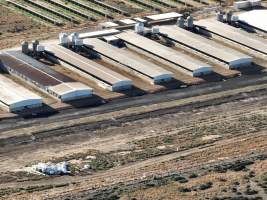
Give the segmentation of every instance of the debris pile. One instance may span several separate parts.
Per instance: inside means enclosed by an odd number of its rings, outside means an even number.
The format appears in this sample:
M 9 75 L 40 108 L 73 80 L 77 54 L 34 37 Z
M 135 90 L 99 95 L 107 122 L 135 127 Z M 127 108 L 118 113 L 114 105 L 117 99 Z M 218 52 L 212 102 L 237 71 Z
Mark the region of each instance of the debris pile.
M 32 170 L 39 172 L 46 175 L 63 175 L 70 174 L 69 167 L 69 163 L 65 162 L 61 162 L 63 163 L 54 164 L 50 163 L 39 163 L 35 165 L 32 166 Z

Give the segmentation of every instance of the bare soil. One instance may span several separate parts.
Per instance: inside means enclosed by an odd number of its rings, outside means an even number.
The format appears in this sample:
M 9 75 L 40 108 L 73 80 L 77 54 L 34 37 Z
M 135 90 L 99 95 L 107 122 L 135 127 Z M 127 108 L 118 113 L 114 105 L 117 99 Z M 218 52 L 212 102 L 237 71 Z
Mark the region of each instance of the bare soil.
M 264 198 L 265 194 L 261 186 L 256 186 L 256 180 L 262 180 L 262 175 L 265 171 L 256 166 L 265 166 L 266 145 L 267 111 L 266 95 L 259 91 L 255 97 L 248 95 L 242 99 L 234 101 L 229 99 L 217 104 L 186 110 L 180 108 L 162 111 L 163 105 L 153 105 L 153 115 L 145 112 L 144 108 L 135 108 L 136 115 L 120 116 L 123 111 L 111 113 L 113 123 L 97 122 L 57 129 L 53 128 L 52 124 L 46 124 L 47 131 L 40 132 L 43 128 L 38 128 L 38 124 L 26 129 L 20 129 L 9 132 L 2 132 L 2 136 L 16 134 L 20 132 L 34 133 L 31 141 L 20 143 L 11 140 L 1 147 L 0 167 L 2 175 L 0 181 L 1 194 L 4 199 L 25 199 L 29 198 L 40 199 L 110 199 L 115 196 L 127 199 L 129 195 L 134 198 L 154 199 L 162 191 L 168 191 L 166 195 L 162 195 L 162 199 L 174 199 L 184 196 L 188 199 L 198 199 L 206 197 L 212 198 L 221 195 L 226 190 L 225 195 L 236 195 L 232 190 L 232 182 L 239 182 L 241 187 L 236 190 L 247 196 L 250 192 L 254 192 L 256 196 Z M 40 161 L 51 161 L 56 163 L 65 160 L 71 162 L 72 176 L 47 177 L 43 176 L 29 175 L 22 173 L 24 168 Z M 185 171 L 189 173 L 197 173 L 198 178 L 194 179 L 186 177 L 187 181 L 182 183 L 172 180 L 180 173 Z M 249 161 L 248 166 L 238 171 L 228 170 L 229 166 L 236 165 L 236 159 Z M 255 172 L 255 178 L 251 177 L 249 183 L 243 181 L 243 177 Z M 90 165 L 90 169 L 83 169 L 86 164 Z M 164 181 L 166 177 L 171 177 L 169 182 Z M 168 106 L 175 102 L 164 103 Z M 223 176 L 227 181 L 220 180 Z M 188 188 L 192 192 L 185 192 Z M 12 145 L 13 141 L 18 145 Z M 225 175 L 220 174 L 222 170 Z

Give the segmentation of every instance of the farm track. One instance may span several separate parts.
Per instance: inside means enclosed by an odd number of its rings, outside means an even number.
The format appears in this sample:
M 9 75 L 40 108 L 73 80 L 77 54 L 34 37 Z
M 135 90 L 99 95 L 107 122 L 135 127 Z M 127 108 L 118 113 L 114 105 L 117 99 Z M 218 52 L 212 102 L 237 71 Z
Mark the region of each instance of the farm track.
M 19 183 L 15 181 L 11 181 L 1 184 L 0 188 L 21 188 L 21 193 L 12 192 L 9 199 L 19 199 L 28 196 L 27 189 L 37 187 L 36 191 L 29 194 L 34 198 L 49 192 L 49 198 L 54 199 L 64 198 L 71 194 L 77 197 L 92 195 L 105 188 L 121 183 L 127 184 L 133 182 L 138 183 L 145 174 L 147 179 L 154 174 L 165 175 L 176 170 L 189 170 L 188 166 L 197 167 L 232 159 L 245 157 L 252 152 L 259 154 L 266 153 L 267 107 L 266 84 L 262 84 L 229 90 L 183 99 L 168 98 L 168 101 L 158 102 L 144 106 L 138 106 L 92 116 L 85 115 L 77 119 L 65 120 L 58 122 L 51 121 L 45 124 L 35 124 L 31 127 L 18 128 L 13 130 L 1 132 L 0 167 L 2 172 L 7 172 L 41 160 L 57 159 L 61 160 L 68 156 L 83 155 L 89 148 L 105 152 L 122 152 L 133 147 L 143 151 L 147 149 L 155 149 L 159 146 L 169 145 L 173 150 L 159 155 L 155 154 L 145 159 L 138 159 L 133 162 L 102 171 L 96 172 L 91 175 L 76 175 L 68 177 L 56 177 L 52 179 L 45 179 L 33 180 L 25 178 L 20 179 Z M 170 143 L 163 142 L 171 137 Z M 213 139 L 213 136 L 220 136 Z M 182 161 L 177 163 L 182 157 Z M 211 139 L 202 139 L 211 137 Z

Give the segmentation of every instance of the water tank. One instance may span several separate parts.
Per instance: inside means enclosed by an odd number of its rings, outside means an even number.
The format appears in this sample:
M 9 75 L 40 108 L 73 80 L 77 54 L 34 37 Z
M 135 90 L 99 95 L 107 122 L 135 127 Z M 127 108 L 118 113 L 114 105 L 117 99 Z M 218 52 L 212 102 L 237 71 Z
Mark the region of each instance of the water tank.
M 223 20 L 224 16 L 222 12 L 218 12 L 216 15 L 217 21 L 223 22 Z
M 75 33 L 72 33 L 68 36 L 69 42 L 74 43 L 76 39 L 79 39 L 79 34 L 77 32 L 73 32 Z
M 21 43 L 22 53 L 27 54 L 29 53 L 29 46 L 28 42 L 24 41 Z
M 183 16 L 181 17 L 179 17 L 177 21 L 177 23 L 178 27 L 183 28 L 184 28 L 185 22 L 185 20 Z
M 75 46 L 82 46 L 83 44 L 83 40 L 78 38 L 75 38 L 74 43 Z
M 232 18 L 232 14 L 233 15 L 232 11 L 229 11 L 228 13 L 227 11 L 226 18 L 227 23 L 230 23 Z
M 45 48 L 43 45 L 37 45 L 36 51 L 39 53 L 44 52 Z
M 144 31 L 144 23 L 138 23 L 136 24 L 135 25 L 135 32 L 138 33 L 143 33 Z
M 67 45 L 68 43 L 68 34 L 66 33 L 60 33 L 59 36 L 59 43 L 63 45 Z
M 193 29 L 194 25 L 193 22 L 194 24 L 193 19 L 193 17 L 192 16 L 188 16 L 186 20 L 186 25 L 188 29 Z
M 234 22 L 238 22 L 238 18 L 239 19 L 237 15 L 232 15 L 231 21 Z
M 156 26 L 152 27 L 152 34 L 159 34 L 160 32 L 159 26 Z
M 32 43 L 32 49 L 33 53 L 36 53 L 37 49 L 37 45 L 39 45 L 39 41 L 37 40 L 33 40 Z

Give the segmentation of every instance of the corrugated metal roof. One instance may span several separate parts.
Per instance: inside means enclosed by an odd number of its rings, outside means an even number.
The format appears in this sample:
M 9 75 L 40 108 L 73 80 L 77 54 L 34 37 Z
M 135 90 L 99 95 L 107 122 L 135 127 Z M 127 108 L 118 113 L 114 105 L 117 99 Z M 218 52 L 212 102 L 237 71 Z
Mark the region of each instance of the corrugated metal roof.
M 110 35 L 116 34 L 121 32 L 120 30 L 114 29 L 106 29 L 108 30 L 103 30 L 90 32 L 84 33 L 80 33 L 79 36 L 80 39 L 95 37 L 100 37 Z
M 40 101 L 38 102 L 42 103 L 42 98 L 37 95 L 33 93 L 25 88 L 19 85 L 13 81 L 2 75 L 0 75 L 0 86 L 1 90 L 0 95 L 0 101 L 5 104 L 9 106 L 13 105 L 11 104 L 16 104 L 22 102 L 28 101 L 29 104 L 32 101 L 37 102 L 35 101 Z
M 107 43 L 95 38 L 91 38 L 93 39 L 86 39 L 84 40 L 84 44 L 89 46 L 93 44 L 93 49 L 107 57 L 108 57 L 115 60 L 120 63 L 126 66 L 128 66 L 132 69 L 142 74 L 151 78 L 154 78 L 158 76 L 167 75 L 171 75 L 172 73 L 164 69 L 159 67 L 156 65 L 141 58 L 140 57 L 130 53 L 125 50 L 115 47 Z
M 137 22 L 131 19 L 123 19 L 118 21 L 122 22 L 121 23 L 129 25 L 132 24 L 136 24 Z
M 151 20 L 163 20 L 168 19 L 181 17 L 183 15 L 175 12 L 171 12 L 167 13 L 159 14 L 147 16 L 145 17 Z
M 231 26 L 213 19 L 207 19 L 203 20 L 200 20 L 195 22 L 196 25 L 211 32 L 212 33 L 219 35 L 227 39 L 237 43 L 243 45 L 256 51 L 258 51 L 264 54 L 267 54 L 267 44 L 266 40 L 263 39 L 252 34 L 250 34 L 237 28 Z
M 228 64 L 232 62 L 234 62 L 245 59 L 252 60 L 252 58 L 251 57 L 232 49 L 219 44 L 213 41 L 191 32 L 174 25 L 170 26 L 160 26 L 160 32 L 166 34 L 170 38 L 178 42 L 183 45 L 190 47 L 210 56 L 218 59 L 219 60 Z
M 245 12 L 238 15 L 238 19 L 241 21 L 246 23 L 250 25 L 266 32 L 267 32 L 267 10 L 253 10 L 251 11 Z
M 115 36 L 127 42 L 128 43 L 138 47 L 139 48 L 143 49 L 146 51 L 172 63 L 177 65 L 177 67 L 181 66 L 180 67 L 191 72 L 195 71 L 196 70 L 200 70 L 203 68 L 210 67 L 210 66 L 198 60 L 192 58 L 188 56 L 170 48 L 142 36 L 131 31 L 126 31 L 128 32 L 121 33 Z
M 48 74 L 40 70 L 35 68 L 29 64 L 24 61 L 17 58 L 13 55 L 8 53 L 9 52 L 2 52 L 4 53 L 0 54 L 0 60 L 1 64 L 10 68 L 25 76 L 26 77 L 30 77 L 30 79 L 39 84 L 43 86 L 47 86 L 56 85 L 61 83 L 61 81 L 60 81 Z
M 118 83 L 126 81 L 130 81 L 129 79 L 105 67 L 99 64 L 80 55 L 70 50 L 59 45 L 50 45 L 46 47 L 51 53 L 59 59 L 64 61 L 81 70 L 106 83 L 110 85 L 118 84 Z
M 55 86 L 49 87 L 49 89 L 57 94 L 62 96 L 63 95 L 73 92 L 78 91 L 84 91 L 88 93 L 88 97 L 90 93 L 91 95 L 93 91 L 93 90 L 87 86 L 81 83 L 77 82 L 72 82 L 68 83 L 63 83 Z

